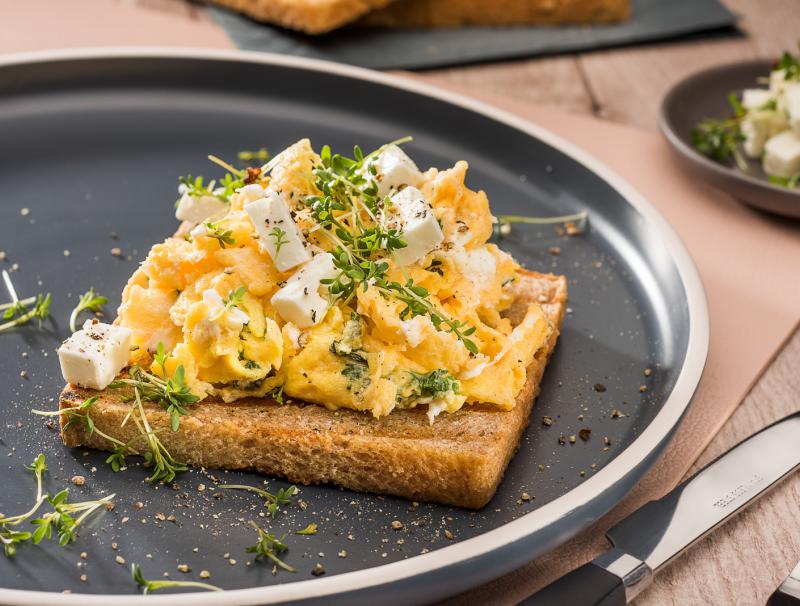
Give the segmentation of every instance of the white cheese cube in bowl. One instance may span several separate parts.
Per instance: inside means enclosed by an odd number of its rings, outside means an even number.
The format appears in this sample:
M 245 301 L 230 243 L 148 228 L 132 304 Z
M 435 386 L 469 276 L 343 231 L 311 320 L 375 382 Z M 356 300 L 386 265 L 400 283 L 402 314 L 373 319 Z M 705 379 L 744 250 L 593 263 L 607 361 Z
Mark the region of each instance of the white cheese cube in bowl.
M 785 71 L 781 69 L 782 70 L 775 70 L 770 73 L 769 80 L 769 89 L 773 95 L 778 95 L 782 94 L 786 83 L 785 75 Z
M 441 244 L 444 238 L 442 230 L 434 214 L 431 205 L 425 200 L 421 191 L 414 187 L 406 187 L 391 197 L 392 208 L 396 215 L 402 236 L 407 246 L 393 251 L 393 258 L 400 266 L 408 265 L 418 261 Z
M 748 110 L 754 110 L 763 107 L 772 97 L 772 93 L 766 89 L 745 89 L 742 94 L 741 102 L 743 107 Z
M 369 162 L 368 166 L 374 166 L 376 172 L 373 176 L 377 183 L 379 197 L 383 198 L 403 186 L 420 186 L 422 179 L 422 174 L 411 158 L 397 145 L 389 145 L 375 158 Z
M 787 130 L 768 139 L 765 145 L 765 153 L 763 161 L 763 169 L 770 175 L 787 178 L 800 171 L 800 137 L 793 132 Z
M 250 217 L 259 238 L 260 247 L 268 253 L 279 271 L 284 272 L 311 259 L 311 254 L 308 244 L 293 219 L 288 205 L 280 194 L 276 192 L 269 192 L 265 197 L 245 204 L 244 209 Z
M 178 190 L 182 195 L 178 204 L 175 215 L 178 220 L 194 223 L 200 223 L 211 217 L 225 212 L 229 207 L 228 203 L 212 195 L 193 196 L 188 193 L 185 186 L 181 185 Z
M 340 273 L 334 265 L 332 255 L 326 252 L 315 255 L 311 260 L 295 272 L 289 279 L 286 284 L 273 295 L 271 303 L 284 320 L 291 323 L 300 328 L 307 328 L 315 325 L 323 320 L 329 304 L 327 297 L 327 287 L 320 282 L 324 279 L 334 279 Z
M 800 82 L 796 83 L 787 84 L 784 93 L 782 103 L 784 109 L 788 117 L 788 127 L 798 136 L 800 136 Z
M 760 157 L 763 152 L 766 141 L 769 136 L 769 120 L 762 116 L 758 116 L 758 112 L 754 115 L 749 115 L 742 120 L 741 127 L 741 131 L 745 139 L 743 144 L 743 148 L 746 155 L 752 158 Z
M 63 377 L 67 382 L 77 386 L 101 390 L 106 388 L 129 362 L 132 332 L 126 327 L 101 323 L 96 320 L 87 320 L 82 329 L 76 332 L 57 349 Z

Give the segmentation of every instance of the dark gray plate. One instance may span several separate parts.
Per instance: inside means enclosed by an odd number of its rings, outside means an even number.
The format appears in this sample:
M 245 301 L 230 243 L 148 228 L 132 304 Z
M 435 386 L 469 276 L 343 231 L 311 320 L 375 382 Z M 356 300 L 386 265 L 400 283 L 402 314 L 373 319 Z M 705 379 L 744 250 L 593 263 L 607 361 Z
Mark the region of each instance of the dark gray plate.
M 0 63 L 0 241 L 20 293 L 51 290 L 55 323 L 42 332 L 31 327 L 0 335 L 3 430 L 0 445 L 1 511 L 21 512 L 32 499 L 33 482 L 23 466 L 42 450 L 51 464 L 46 487 L 55 491 L 77 473 L 89 478 L 84 488 L 70 487 L 76 497 L 115 492 L 117 506 L 83 531 L 75 545 L 23 547 L 14 559 L 0 558 L 0 601 L 46 604 L 109 604 L 138 602 L 127 566 L 139 562 L 148 577 L 196 578 L 202 568 L 211 571 L 211 581 L 233 592 L 193 594 L 195 604 L 267 603 L 306 600 L 322 603 L 420 603 L 458 592 L 516 568 L 585 528 L 621 499 L 660 453 L 689 403 L 701 373 L 707 350 L 708 329 L 703 289 L 688 254 L 661 216 L 632 188 L 592 158 L 544 130 L 480 104 L 421 85 L 349 67 L 267 55 L 139 49 L 25 56 Z M 570 310 L 530 426 L 494 500 L 480 512 L 361 494 L 323 486 L 301 488 L 306 510 L 296 504 L 271 524 L 255 496 L 214 490 L 215 480 L 262 485 L 263 477 L 245 473 L 190 471 L 173 488 L 146 485 L 141 467 L 116 475 L 104 466 L 104 454 L 62 447 L 56 433 L 28 411 L 34 407 L 54 407 L 62 383 L 54 349 L 67 332 L 65 321 L 78 293 L 93 285 L 117 304 L 123 284 L 152 244 L 174 231 L 173 204 L 177 174 L 217 173 L 205 159 L 207 152 L 230 158 L 239 150 L 265 146 L 276 151 L 305 135 L 344 151 L 357 142 L 367 149 L 410 132 L 416 139 L 407 149 L 421 166 L 448 166 L 460 158 L 470 161 L 469 184 L 487 190 L 496 213 L 551 215 L 587 209 L 591 215 L 589 231 L 580 237 L 560 239 L 551 228 L 518 229 L 501 244 L 527 266 L 569 275 Z M 298 568 L 298 574 L 278 573 L 244 553 L 255 537 L 245 523 L 253 518 L 280 535 L 317 521 L 320 533 L 311 537 L 290 536 L 286 561 Z M 559 446 L 558 435 L 573 435 L 586 426 L 592 430 L 590 440 Z M 309 574 L 318 561 L 328 572 L 318 579 Z M 548 429 L 539 422 L 544 414 L 557 419 Z M 176 515 L 176 522 L 158 521 L 155 514 Z M 159 598 L 177 605 L 185 598 L 174 595 Z M 192 567 L 191 575 L 175 571 L 182 562 Z M 123 249 L 123 259 L 109 254 L 115 245 Z M 550 246 L 561 246 L 561 255 L 547 254 Z M 267 478 L 272 490 L 287 484 Z M 405 528 L 392 531 L 391 521 L 400 520 Z
M 783 187 L 770 183 L 758 160 L 747 159 L 747 171 L 742 170 L 734 165 L 730 166 L 716 162 L 697 152 L 691 145 L 691 130 L 702 120 L 708 118 L 722 119 L 731 115 L 731 109 L 727 99 L 730 92 L 740 93 L 745 88 L 764 87 L 757 80 L 768 76 L 774 63 L 767 60 L 756 60 L 711 68 L 693 75 L 677 83 L 668 93 L 662 102 L 659 127 L 684 166 L 700 178 L 748 205 L 774 213 L 800 219 L 800 190 Z

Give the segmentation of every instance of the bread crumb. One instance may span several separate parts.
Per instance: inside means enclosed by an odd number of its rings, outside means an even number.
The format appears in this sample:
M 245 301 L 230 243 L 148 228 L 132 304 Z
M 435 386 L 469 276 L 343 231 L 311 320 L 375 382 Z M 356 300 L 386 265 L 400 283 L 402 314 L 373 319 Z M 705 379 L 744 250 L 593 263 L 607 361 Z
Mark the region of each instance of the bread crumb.
M 81 582 L 85 582 L 89 579 L 88 578 L 86 574 L 82 574 L 81 576 L 80 574 L 80 580 Z
M 646 377 L 650 377 L 651 376 L 653 371 L 652 370 L 651 368 L 645 368 L 644 372 L 644 376 Z
M 324 575 L 326 571 L 325 570 L 323 566 L 319 563 L 317 563 L 313 568 L 311 572 L 312 575 L 318 577 Z
M 191 571 L 191 568 L 186 564 L 180 564 L 177 566 L 177 570 L 183 573 L 187 573 Z
M 347 556 L 347 551 L 345 550 L 340 550 L 337 555 L 341 558 L 346 558 Z
M 450 530 L 446 529 L 445 528 L 444 533 L 445 537 L 450 540 L 452 540 L 454 539 L 454 535 L 453 534 Z
M 116 563 L 122 565 L 126 564 L 125 563 L 125 559 L 121 556 L 117 555 L 115 559 Z
M 391 522 L 391 526 L 393 530 L 399 530 L 403 528 L 404 527 L 403 523 L 398 520 L 395 520 Z
M 211 577 L 211 575 L 209 571 L 207 570 L 201 570 L 200 574 L 199 572 L 199 577 L 203 579 L 207 579 Z
M 120 248 L 118 247 L 114 247 L 110 250 L 110 254 L 113 256 L 120 257 L 122 256 L 122 252 Z
M 524 501 L 529 501 L 532 499 L 531 498 L 530 494 L 526 492 L 522 492 L 520 496 L 521 500 Z
M 86 481 L 85 477 L 80 475 L 76 475 L 71 478 L 71 482 L 75 485 L 77 486 L 81 486 L 85 485 Z

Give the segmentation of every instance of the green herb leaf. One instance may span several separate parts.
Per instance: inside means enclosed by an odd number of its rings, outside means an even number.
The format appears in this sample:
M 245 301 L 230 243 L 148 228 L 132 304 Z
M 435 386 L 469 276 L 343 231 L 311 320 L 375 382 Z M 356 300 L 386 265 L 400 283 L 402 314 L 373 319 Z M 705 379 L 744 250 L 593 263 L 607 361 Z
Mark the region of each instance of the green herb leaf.
M 300 535 L 316 535 L 318 526 L 316 523 L 309 523 L 304 529 L 296 531 L 295 534 Z
M 205 223 L 207 231 L 205 235 L 206 236 L 217 240 L 221 248 L 224 249 L 229 245 L 233 246 L 236 242 L 233 236 L 232 230 L 226 230 L 221 226 L 221 222 L 213 222 L 209 221 Z
M 277 493 L 273 494 L 263 489 L 257 487 L 246 485 L 219 485 L 218 488 L 223 489 L 232 489 L 243 490 L 255 493 L 265 499 L 265 505 L 271 517 L 274 519 L 279 511 L 280 507 L 291 503 L 291 498 L 297 494 L 298 490 L 294 485 L 284 488 L 279 489 Z
M 737 120 L 714 120 L 710 119 L 702 121 L 691 133 L 692 144 L 696 150 L 702 154 L 719 162 L 729 162 L 739 158 L 738 147 L 745 139 Z
M 149 580 L 145 578 L 143 572 L 138 564 L 132 564 L 131 569 L 131 574 L 134 581 L 139 587 L 143 588 L 143 594 L 146 595 L 153 592 L 169 588 L 193 588 L 204 589 L 210 591 L 223 591 L 222 588 L 207 583 L 191 581 L 153 580 Z
M 92 286 L 87 292 L 80 296 L 78 303 L 71 313 L 69 321 L 70 328 L 72 332 L 77 332 L 77 319 L 80 313 L 86 310 L 94 312 L 101 312 L 103 307 L 108 301 L 107 297 L 103 296 L 97 295 Z
M 269 560 L 279 567 L 289 572 L 296 572 L 296 569 L 282 561 L 277 555 L 288 550 L 288 546 L 283 541 L 285 537 L 278 538 L 260 528 L 256 523 L 250 522 L 251 526 L 258 532 L 258 540 L 256 544 L 247 548 L 247 552 L 256 554 L 255 559 L 265 558 Z

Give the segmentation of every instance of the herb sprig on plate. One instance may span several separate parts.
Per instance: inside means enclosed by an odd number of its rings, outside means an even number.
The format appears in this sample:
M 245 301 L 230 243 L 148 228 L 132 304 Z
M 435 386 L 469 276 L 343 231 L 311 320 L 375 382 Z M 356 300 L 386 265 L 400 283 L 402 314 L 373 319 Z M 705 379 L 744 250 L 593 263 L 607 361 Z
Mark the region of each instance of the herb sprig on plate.
M 298 489 L 293 485 L 286 488 L 281 488 L 275 494 L 260 488 L 248 485 L 218 485 L 217 487 L 221 489 L 230 489 L 243 490 L 255 493 L 265 499 L 265 505 L 270 516 L 274 519 L 277 515 L 281 506 L 290 505 L 292 496 L 293 497 L 298 493 Z
M 45 295 L 39 294 L 35 297 L 31 297 L 23 299 L 19 298 L 8 271 L 2 270 L 2 277 L 7 290 L 12 300 L 8 303 L 0 305 L 0 309 L 3 313 L 2 318 L 5 322 L 0 323 L 0 332 L 25 324 L 34 319 L 38 319 L 38 325 L 41 329 L 43 321 L 50 316 L 51 293 Z M 34 307 L 29 309 L 30 304 Z
M 277 566 L 289 572 L 296 572 L 295 568 L 287 564 L 277 556 L 282 553 L 288 550 L 288 546 L 283 542 L 285 537 L 278 538 L 259 527 L 256 523 L 251 521 L 250 524 L 258 533 L 258 540 L 256 544 L 247 548 L 247 552 L 256 554 L 256 559 L 263 557 L 271 561 Z
M 16 555 L 18 545 L 29 541 L 34 544 L 39 544 L 42 540 L 52 538 L 54 533 L 57 537 L 60 545 L 64 546 L 77 539 L 77 529 L 96 511 L 112 502 L 113 494 L 95 500 L 71 503 L 67 501 L 68 489 L 63 490 L 54 495 L 46 494 L 43 489 L 43 475 L 48 470 L 44 454 L 40 453 L 27 468 L 33 472 L 36 479 L 37 489 L 35 502 L 27 512 L 12 516 L 0 515 L 0 539 L 6 556 Z M 38 518 L 32 519 L 44 503 L 48 503 L 53 509 Z M 24 522 L 28 522 L 35 527 L 33 531 L 19 529 Z
M 137 564 L 132 564 L 131 569 L 131 574 L 133 579 L 139 587 L 143 588 L 143 594 L 146 595 L 163 589 L 174 588 L 193 588 L 204 589 L 210 591 L 223 591 L 223 589 L 214 585 L 207 583 L 195 581 L 154 580 L 149 580 L 145 578 L 140 566 Z
M 77 332 L 77 320 L 81 312 L 86 311 L 101 312 L 103 307 L 108 301 L 107 297 L 96 294 L 92 286 L 88 291 L 80 296 L 78 303 L 71 313 L 69 320 L 69 325 L 72 332 Z

